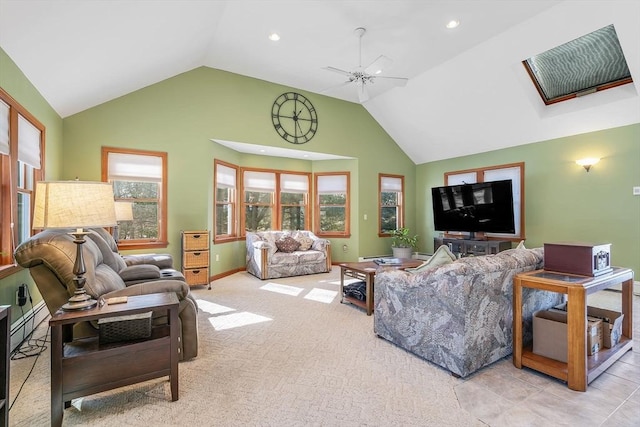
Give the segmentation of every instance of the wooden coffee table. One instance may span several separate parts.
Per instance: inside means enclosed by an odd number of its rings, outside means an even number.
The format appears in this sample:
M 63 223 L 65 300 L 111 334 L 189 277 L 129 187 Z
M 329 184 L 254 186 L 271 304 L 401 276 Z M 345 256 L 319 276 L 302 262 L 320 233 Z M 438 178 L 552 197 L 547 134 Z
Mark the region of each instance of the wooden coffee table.
M 372 261 L 356 262 L 338 264 L 341 268 L 340 285 L 341 304 L 346 301 L 366 310 L 367 315 L 371 315 L 373 311 L 374 281 L 375 275 L 379 268 L 390 269 L 388 268 L 399 269 L 413 268 L 422 264 L 425 261 L 413 259 L 399 259 L 400 263 L 391 265 L 379 265 Z M 348 296 L 344 296 L 344 282 L 345 276 L 365 281 L 366 285 L 366 296 L 364 301 Z

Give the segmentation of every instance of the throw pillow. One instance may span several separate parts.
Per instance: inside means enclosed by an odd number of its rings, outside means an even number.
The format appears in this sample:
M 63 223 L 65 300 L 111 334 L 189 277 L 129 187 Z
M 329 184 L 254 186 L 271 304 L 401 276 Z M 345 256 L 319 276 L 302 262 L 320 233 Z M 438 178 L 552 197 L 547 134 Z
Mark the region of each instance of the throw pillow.
M 521 240 L 515 249 L 526 249 L 526 248 L 524 244 L 524 240 Z
M 410 269 L 405 270 L 412 273 L 417 273 L 428 269 L 451 263 L 457 259 L 455 255 L 450 251 L 447 245 L 442 245 L 436 250 L 429 260 L 426 261 L 418 267 Z
M 300 243 L 300 246 L 298 250 L 302 251 L 306 251 L 310 249 L 313 243 L 313 239 L 307 236 L 301 235 L 295 239 Z
M 275 243 L 279 251 L 289 253 L 296 251 L 300 247 L 300 243 L 290 236 L 287 236 L 277 240 Z

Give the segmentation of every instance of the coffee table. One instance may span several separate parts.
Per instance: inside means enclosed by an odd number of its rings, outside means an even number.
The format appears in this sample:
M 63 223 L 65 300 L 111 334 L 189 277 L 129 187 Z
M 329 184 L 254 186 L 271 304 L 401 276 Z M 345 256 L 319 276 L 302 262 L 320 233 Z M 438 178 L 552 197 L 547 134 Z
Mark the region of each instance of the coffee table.
M 381 268 L 388 269 L 400 269 L 413 268 L 420 265 L 425 261 L 413 259 L 398 259 L 400 263 L 391 265 L 379 265 L 372 261 L 343 263 L 339 265 L 341 269 L 340 286 L 341 303 L 344 303 L 345 300 L 353 304 L 366 310 L 367 315 L 370 316 L 373 312 L 374 280 L 376 272 Z M 366 285 L 366 291 L 365 302 L 358 299 L 344 295 L 344 281 L 345 277 L 349 277 L 365 281 Z

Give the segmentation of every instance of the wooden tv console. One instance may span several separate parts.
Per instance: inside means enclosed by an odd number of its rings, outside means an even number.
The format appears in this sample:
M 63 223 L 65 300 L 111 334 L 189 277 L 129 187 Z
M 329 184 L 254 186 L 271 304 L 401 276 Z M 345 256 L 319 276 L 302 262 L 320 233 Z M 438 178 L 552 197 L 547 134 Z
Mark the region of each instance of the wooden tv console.
M 434 240 L 434 251 L 443 244 L 449 246 L 454 254 L 463 254 L 460 256 L 477 256 L 497 253 L 512 248 L 512 241 L 490 240 L 474 240 L 450 238 L 442 238 L 436 237 Z

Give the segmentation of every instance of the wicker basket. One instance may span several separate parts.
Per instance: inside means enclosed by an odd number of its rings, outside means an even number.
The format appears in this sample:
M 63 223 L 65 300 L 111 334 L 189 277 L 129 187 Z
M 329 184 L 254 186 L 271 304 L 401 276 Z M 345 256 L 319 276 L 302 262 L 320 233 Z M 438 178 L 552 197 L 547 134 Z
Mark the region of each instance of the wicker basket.
M 146 313 L 106 318 L 98 319 L 99 333 L 99 343 L 102 344 L 143 339 L 148 339 L 151 335 L 151 321 L 152 312 Z
M 209 263 L 209 251 L 201 251 L 199 252 L 185 252 L 183 256 L 183 264 L 184 268 L 189 268 L 208 267 Z
M 205 250 L 209 248 L 209 235 L 208 231 L 196 232 L 198 233 L 190 232 L 185 232 L 183 235 L 183 250 L 189 251 L 196 250 Z

